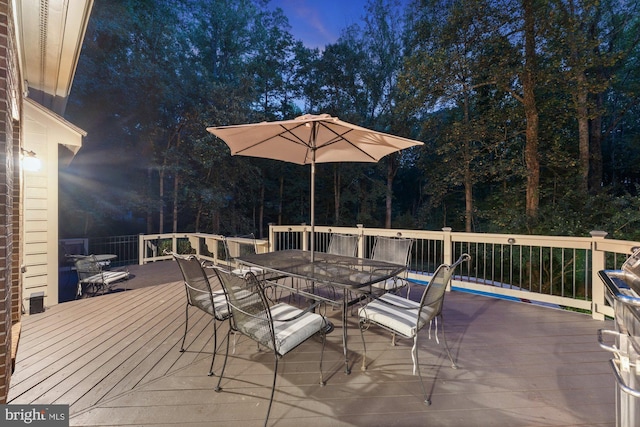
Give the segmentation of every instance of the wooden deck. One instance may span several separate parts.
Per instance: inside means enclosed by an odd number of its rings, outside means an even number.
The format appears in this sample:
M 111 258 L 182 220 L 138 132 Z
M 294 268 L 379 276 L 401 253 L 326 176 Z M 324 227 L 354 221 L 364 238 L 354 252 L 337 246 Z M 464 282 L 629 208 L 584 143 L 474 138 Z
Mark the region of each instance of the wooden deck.
M 328 336 L 324 367 L 326 387 L 317 385 L 319 341 L 310 340 L 281 360 L 270 426 L 615 426 L 614 378 L 606 361 L 612 356 L 598 347 L 596 330 L 612 326 L 611 322 L 599 322 L 580 314 L 452 291 L 445 299 L 446 334 L 460 369 L 450 369 L 445 350 L 423 331 L 420 350 L 423 373 L 433 402 L 431 406 L 423 405 L 418 378 L 411 375 L 410 342 L 403 341 L 391 348 L 389 334 L 373 329 L 367 333 L 369 368 L 363 373 L 359 367 L 362 347 L 355 317 L 350 318 L 350 347 L 354 367 L 351 375 L 344 374 L 339 312 L 332 312 L 337 329 Z M 273 358 L 246 340 L 239 340 L 222 383 L 223 392 L 214 392 L 218 377 L 207 377 L 211 354 L 212 327 L 207 317 L 192 309 L 187 353 L 178 352 L 184 326 L 184 290 L 181 282 L 162 283 L 175 276 L 164 273 L 156 277 L 156 285 L 60 304 L 36 315 L 24 316 L 15 369 L 10 385 L 9 404 L 70 404 L 71 426 L 129 426 L 214 425 L 235 426 L 262 425 L 268 401 L 273 370 Z M 217 371 L 221 367 L 222 357 L 216 360 Z M 148 282 L 153 272 L 144 277 Z

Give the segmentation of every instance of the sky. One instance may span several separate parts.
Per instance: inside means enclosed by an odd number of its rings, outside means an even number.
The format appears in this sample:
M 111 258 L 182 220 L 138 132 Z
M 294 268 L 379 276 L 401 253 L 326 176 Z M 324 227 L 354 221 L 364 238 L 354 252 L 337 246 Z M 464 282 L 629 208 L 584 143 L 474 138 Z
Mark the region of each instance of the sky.
M 340 35 L 341 30 L 352 24 L 360 22 L 365 13 L 365 6 L 368 0 L 271 0 L 270 4 L 272 8 L 280 7 L 289 20 L 291 31 L 295 38 L 303 41 L 308 48 L 322 48 L 328 44 L 336 42 Z

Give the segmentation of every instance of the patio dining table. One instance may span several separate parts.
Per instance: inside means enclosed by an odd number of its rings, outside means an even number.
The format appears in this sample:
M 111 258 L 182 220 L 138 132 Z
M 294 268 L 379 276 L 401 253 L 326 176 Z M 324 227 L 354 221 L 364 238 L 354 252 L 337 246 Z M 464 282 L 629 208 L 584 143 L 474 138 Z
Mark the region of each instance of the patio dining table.
M 345 361 L 345 371 L 348 375 L 351 370 L 348 357 L 347 334 L 347 313 L 349 306 L 355 303 L 375 289 L 371 285 L 386 280 L 403 272 L 407 266 L 363 258 L 336 255 L 319 252 L 313 252 L 301 250 L 284 250 L 265 253 L 245 255 L 235 259 L 240 263 L 252 267 L 257 267 L 281 277 L 288 277 L 300 279 L 310 284 L 307 291 L 292 287 L 293 291 L 313 300 L 321 300 L 342 309 L 343 346 Z M 342 299 L 332 298 L 321 293 L 323 287 L 329 287 L 342 291 Z M 356 298 L 349 298 L 355 294 Z

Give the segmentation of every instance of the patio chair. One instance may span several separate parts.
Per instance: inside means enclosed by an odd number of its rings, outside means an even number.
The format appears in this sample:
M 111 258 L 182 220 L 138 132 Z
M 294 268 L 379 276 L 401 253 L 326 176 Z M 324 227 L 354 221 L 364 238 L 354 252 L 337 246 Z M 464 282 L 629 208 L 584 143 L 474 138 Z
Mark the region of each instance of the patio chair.
M 391 293 L 385 293 L 381 297 L 370 302 L 359 310 L 359 322 L 363 346 L 363 359 L 362 370 L 366 370 L 366 348 L 364 333 L 371 325 L 376 325 L 390 331 L 395 335 L 413 339 L 413 346 L 411 352 L 413 363 L 413 374 L 418 373 L 426 404 L 431 403 L 427 395 L 419 367 L 417 347 L 419 331 L 436 318 L 441 317 L 443 342 L 448 356 L 454 369 L 457 368 L 449 349 L 445 335 L 442 309 L 446 287 L 456 267 L 463 262 L 471 260 L 469 254 L 463 254 L 453 265 L 442 264 L 438 267 L 430 281 L 424 290 L 419 302 L 414 301 Z
M 265 294 L 264 282 L 257 279 L 256 275 L 250 272 L 243 276 L 238 276 L 223 270 L 217 270 L 227 297 L 232 315 L 230 332 L 236 331 L 257 342 L 259 346 L 263 346 L 273 351 L 275 367 L 270 398 L 264 425 L 267 425 L 274 396 L 279 359 L 305 341 L 318 334 L 322 341 L 322 349 L 320 355 L 320 384 L 325 385 L 322 370 L 322 361 L 325 342 L 325 333 L 331 325 L 324 316 L 313 312 L 319 303 L 313 304 L 304 311 L 286 303 L 280 303 L 270 306 Z M 215 390 L 219 393 L 222 389 L 220 385 L 227 362 L 229 340 L 227 337 L 227 350 L 222 370 Z
M 239 265 L 233 260 L 238 256 L 257 253 L 257 246 L 256 239 L 254 234 L 248 234 L 250 235 L 238 236 L 235 237 L 242 239 L 250 239 L 253 243 L 250 245 L 244 244 L 240 244 L 237 256 L 233 256 L 229 246 L 228 238 L 223 238 L 224 249 L 226 253 L 226 259 L 229 263 L 230 268 L 232 273 L 239 276 L 243 276 L 250 272 L 258 276 L 264 275 L 264 270 L 258 267 L 254 267 Z
M 372 252 L 371 259 L 381 261 L 408 266 L 409 264 L 413 239 L 407 238 L 397 238 L 377 236 L 374 245 Z M 387 279 L 386 281 L 373 284 L 373 287 L 388 292 L 390 291 L 395 292 L 409 284 L 406 280 L 406 271 L 402 277 L 397 276 Z M 407 289 L 407 298 L 410 292 Z
M 110 290 L 113 284 L 129 278 L 129 272 L 125 270 L 106 270 L 101 262 L 100 263 L 93 254 L 85 257 L 80 257 L 74 262 L 78 277 L 77 293 L 76 297 L 96 295 L 100 292 L 103 294 Z
M 346 256 L 355 257 L 357 252 L 357 244 L 359 239 L 359 235 L 340 234 L 336 233 L 332 233 L 330 239 L 327 251 L 328 254 L 342 255 Z
M 185 327 L 181 345 L 180 352 L 184 352 L 186 336 L 188 331 L 189 315 L 189 307 L 194 307 L 199 309 L 212 316 L 212 320 L 214 332 L 213 337 L 213 354 L 210 369 L 208 375 L 210 376 L 214 375 L 213 369 L 217 348 L 217 321 L 222 322 L 228 319 L 231 314 L 229 310 L 224 292 L 220 284 L 218 275 L 214 274 L 209 277 L 202 263 L 194 255 L 186 256 L 171 254 L 177 262 L 183 276 L 186 294 L 185 317 Z

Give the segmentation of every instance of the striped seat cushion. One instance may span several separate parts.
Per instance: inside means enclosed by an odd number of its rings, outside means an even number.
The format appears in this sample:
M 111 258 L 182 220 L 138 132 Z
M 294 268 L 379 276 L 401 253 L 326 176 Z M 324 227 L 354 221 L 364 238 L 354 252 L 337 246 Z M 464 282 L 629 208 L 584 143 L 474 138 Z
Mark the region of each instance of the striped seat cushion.
M 394 294 L 384 294 L 384 295 L 359 309 L 359 317 L 380 325 L 389 329 L 393 330 L 402 335 L 410 338 L 415 336 L 417 326 L 419 303 Z M 430 307 L 424 307 L 422 311 L 421 316 L 426 324 L 433 312 Z
M 220 291 L 221 292 L 213 292 L 213 303 L 215 307 L 215 317 L 224 319 L 229 317 L 229 310 L 224 292 Z M 202 309 L 213 316 L 214 314 L 211 309 L 211 300 L 209 296 L 208 292 L 202 293 L 195 297 L 192 301 L 194 305 Z
M 324 327 L 325 323 L 324 318 L 318 314 L 308 312 L 292 321 L 284 321 L 302 313 L 302 310 L 285 303 L 279 303 L 270 308 L 274 326 L 276 352 L 281 355 L 284 355 L 314 334 L 318 332 Z M 240 327 L 248 334 L 264 345 L 274 350 L 269 334 L 269 330 L 263 326 L 264 319 L 253 318 Z
M 398 289 L 403 287 L 406 286 L 406 281 L 400 278 L 390 278 L 385 281 L 373 284 L 373 287 L 386 290 L 388 291 Z
M 129 275 L 129 271 L 104 271 L 104 272 L 96 274 L 92 276 L 82 279 L 80 283 L 95 284 L 103 284 L 108 285 L 114 282 L 121 280 L 128 279 Z
M 258 267 L 243 266 L 232 270 L 232 274 L 242 277 L 251 272 L 252 273 L 257 276 L 263 275 L 264 271 L 263 269 Z

